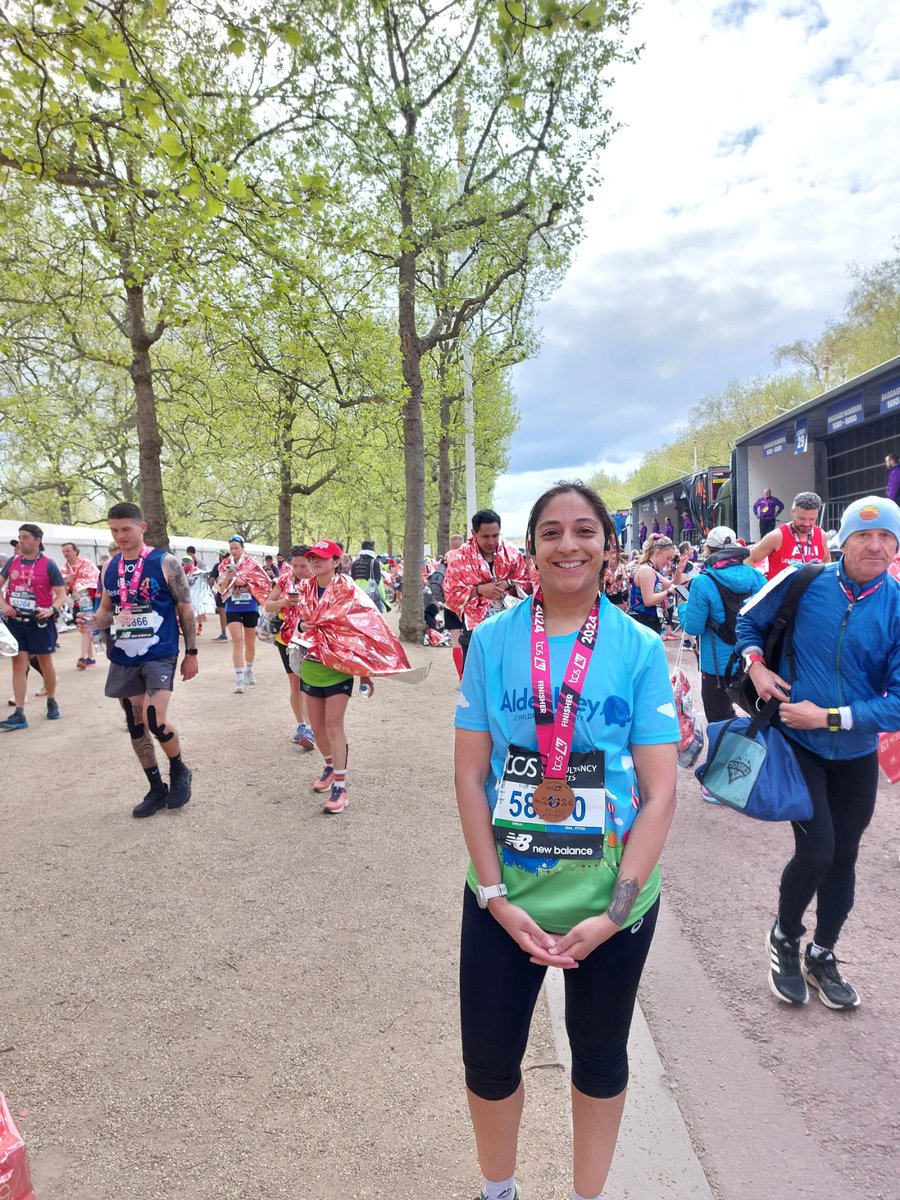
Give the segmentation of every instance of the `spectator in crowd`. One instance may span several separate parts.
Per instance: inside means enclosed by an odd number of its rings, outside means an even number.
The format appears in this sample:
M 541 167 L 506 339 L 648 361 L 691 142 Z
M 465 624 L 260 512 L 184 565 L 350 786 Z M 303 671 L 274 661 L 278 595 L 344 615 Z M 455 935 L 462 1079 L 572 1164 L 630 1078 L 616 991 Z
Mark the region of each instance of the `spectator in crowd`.
M 887 498 L 897 502 L 900 497 L 900 466 L 896 454 L 888 454 L 885 459 L 885 465 L 888 472 L 886 486 L 886 494 Z
M 753 513 L 758 518 L 760 539 L 764 537 L 775 529 L 777 518 L 784 509 L 783 502 L 778 498 L 772 496 L 771 489 L 767 487 L 763 491 L 763 495 L 753 504 Z
M 674 526 L 670 517 L 667 517 L 663 529 L 665 536 L 670 539 L 674 539 L 675 533 Z

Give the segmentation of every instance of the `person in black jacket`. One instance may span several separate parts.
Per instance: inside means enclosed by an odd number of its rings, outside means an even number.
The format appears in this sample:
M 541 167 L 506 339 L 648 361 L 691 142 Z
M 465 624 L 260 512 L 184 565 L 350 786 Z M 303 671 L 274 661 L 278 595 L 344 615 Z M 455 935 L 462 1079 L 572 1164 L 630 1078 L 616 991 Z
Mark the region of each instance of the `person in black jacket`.
M 381 566 L 375 551 L 374 541 L 363 541 L 359 555 L 352 564 L 350 571 L 351 578 L 355 581 L 365 581 L 363 589 L 373 601 L 380 612 L 384 612 L 384 605 L 381 595 Z

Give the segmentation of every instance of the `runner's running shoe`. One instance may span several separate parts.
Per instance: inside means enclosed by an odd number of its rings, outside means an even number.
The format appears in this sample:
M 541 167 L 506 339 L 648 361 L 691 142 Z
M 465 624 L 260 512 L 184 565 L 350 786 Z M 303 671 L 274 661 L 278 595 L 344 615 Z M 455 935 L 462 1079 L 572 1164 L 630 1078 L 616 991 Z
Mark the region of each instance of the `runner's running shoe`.
M 0 723 L 0 728 L 4 731 L 14 731 L 28 728 L 28 721 L 23 713 L 15 712 Z
M 46 716 L 48 720 L 59 720 L 61 716 L 60 710 L 57 701 L 54 699 L 48 699 L 47 701 Z
M 320 793 L 331 790 L 331 778 L 333 774 L 333 767 L 326 765 L 322 774 L 312 785 L 313 791 Z
M 151 789 L 145 796 L 142 801 L 135 806 L 132 811 L 133 817 L 140 818 L 149 817 L 166 806 L 169 792 L 168 784 L 163 783 L 161 790 Z
M 237 694 L 244 694 L 245 692 L 244 681 L 240 681 L 235 684 L 234 693 Z
M 250 686 L 256 685 L 257 681 L 252 667 L 248 666 L 245 671 L 245 682 Z
M 313 732 L 309 725 L 302 723 L 298 724 L 296 732 L 292 741 L 306 751 L 312 751 L 315 747 L 315 740 Z
M 87 660 L 81 656 L 77 661 L 76 668 L 80 670 L 84 670 L 87 664 Z
M 190 769 L 184 767 L 179 771 L 173 770 L 170 780 L 169 792 L 166 803 L 169 809 L 176 809 L 185 805 L 191 799 L 191 789 L 192 773 Z
M 827 1007 L 836 1010 L 852 1009 L 860 1005 L 860 998 L 854 987 L 844 980 L 838 970 L 838 961 L 832 951 L 816 956 L 811 953 L 812 943 L 806 949 L 801 967 L 803 976 L 810 985 L 817 989 L 820 1001 Z
M 216 642 L 228 642 L 228 634 L 222 633 L 210 640 Z
M 323 805 L 323 812 L 328 814 L 335 815 L 343 811 L 349 804 L 346 787 L 342 785 L 333 784 L 331 790 L 329 798 Z
M 521 1193 L 519 1189 L 518 1185 L 515 1185 L 515 1190 L 514 1195 L 510 1200 L 521 1200 Z M 487 1200 L 483 1192 L 478 1195 L 474 1200 Z
M 808 990 L 800 966 L 799 940 L 794 941 L 777 937 L 774 926 L 766 935 L 766 943 L 770 958 L 769 985 L 773 993 L 779 1000 L 792 1004 L 805 1004 L 808 999 Z

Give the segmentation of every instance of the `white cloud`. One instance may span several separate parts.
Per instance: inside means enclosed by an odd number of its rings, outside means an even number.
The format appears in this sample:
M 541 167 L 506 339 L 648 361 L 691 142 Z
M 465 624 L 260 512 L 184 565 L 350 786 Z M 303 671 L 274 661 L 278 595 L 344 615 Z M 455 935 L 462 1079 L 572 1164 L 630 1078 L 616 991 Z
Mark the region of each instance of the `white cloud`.
M 579 458 L 632 460 L 673 434 L 699 396 L 721 389 L 729 379 L 771 370 L 774 345 L 816 335 L 839 312 L 848 288 L 847 264 L 885 259 L 899 229 L 897 131 L 900 126 L 900 6 L 861 0 L 851 5 L 841 0 L 733 0 L 717 4 L 707 0 L 649 0 L 634 22 L 634 40 L 646 44 L 638 65 L 621 68 L 611 96 L 614 116 L 627 124 L 614 137 L 600 164 L 605 180 L 588 212 L 585 239 L 562 290 L 543 308 L 544 345 L 540 356 L 515 372 L 522 420 L 512 445 L 511 470 L 496 491 L 520 514 L 519 494 L 537 495 L 539 484 L 573 471 L 563 465 Z M 547 428 L 547 402 L 553 404 L 554 422 Z
M 639 459 L 617 463 L 603 461 L 525 471 L 501 476 L 495 484 L 493 506 L 501 517 L 503 535 L 518 545 L 523 544 L 528 516 L 532 506 L 542 492 L 561 479 L 588 481 L 597 471 L 601 470 L 623 478 L 638 465 Z

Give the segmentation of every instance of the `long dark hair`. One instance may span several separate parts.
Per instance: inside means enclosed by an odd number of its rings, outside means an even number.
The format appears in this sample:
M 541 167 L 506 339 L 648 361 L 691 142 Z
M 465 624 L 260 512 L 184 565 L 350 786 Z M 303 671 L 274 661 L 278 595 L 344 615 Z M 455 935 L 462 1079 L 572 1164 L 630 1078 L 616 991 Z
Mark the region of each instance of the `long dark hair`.
M 621 553 L 621 546 L 615 524 L 604 501 L 597 491 L 580 480 L 569 481 L 563 480 L 555 484 L 541 495 L 533 505 L 528 521 L 526 535 L 526 548 L 530 554 L 534 554 L 536 526 L 543 511 L 552 500 L 559 496 L 569 493 L 576 493 L 591 507 L 603 529 L 608 557 L 600 573 L 600 580 L 608 569 L 614 569 Z

